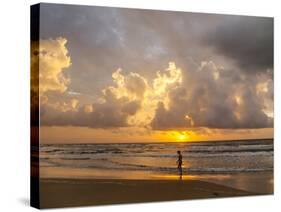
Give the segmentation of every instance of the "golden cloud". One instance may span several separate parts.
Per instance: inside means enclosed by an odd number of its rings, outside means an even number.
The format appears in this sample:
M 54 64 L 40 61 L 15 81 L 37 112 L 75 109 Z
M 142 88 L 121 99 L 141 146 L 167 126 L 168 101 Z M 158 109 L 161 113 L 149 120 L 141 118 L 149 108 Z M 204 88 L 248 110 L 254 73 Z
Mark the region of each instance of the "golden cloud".
M 120 68 L 112 73 L 112 84 L 104 88 L 94 103 L 84 105 L 79 103 L 79 98 L 64 100 L 60 102 L 50 103 L 45 108 L 41 118 L 43 125 L 61 125 L 84 126 L 95 128 L 136 127 L 141 127 L 156 130 L 182 130 L 199 127 L 220 128 L 256 128 L 271 127 L 273 119 L 264 113 L 267 107 L 270 113 L 271 106 L 262 100 L 270 99 L 271 83 L 266 78 L 247 83 L 242 79 L 237 78 L 237 72 L 228 72 L 222 67 L 217 65 L 212 61 L 202 61 L 196 70 L 188 71 L 184 77 L 181 68 L 177 67 L 176 62 L 170 62 L 167 68 L 161 71 L 157 71 L 155 77 L 150 79 L 145 77 L 138 73 L 132 72 L 126 73 Z M 45 66 L 39 80 L 42 85 L 41 92 L 54 91 L 61 93 L 66 90 L 68 81 L 63 74 L 64 69 L 71 64 L 65 44 L 66 40 L 60 38 L 43 43 L 44 48 L 41 52 Z M 55 64 L 49 64 L 52 60 Z
M 71 64 L 71 59 L 69 55 L 68 56 L 68 51 L 66 47 L 67 40 L 66 38 L 58 37 L 60 38 L 44 40 L 40 40 L 39 45 L 39 53 L 38 51 L 39 59 L 39 85 L 40 83 L 39 90 L 41 96 L 48 91 L 52 91 L 63 92 L 67 89 L 67 86 L 71 80 L 65 76 L 64 73 Z

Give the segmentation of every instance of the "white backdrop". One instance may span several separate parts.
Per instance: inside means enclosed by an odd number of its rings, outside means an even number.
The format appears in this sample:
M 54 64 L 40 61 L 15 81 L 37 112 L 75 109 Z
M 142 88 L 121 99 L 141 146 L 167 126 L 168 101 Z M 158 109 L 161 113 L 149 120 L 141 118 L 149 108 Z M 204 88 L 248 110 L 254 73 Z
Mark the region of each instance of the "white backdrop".
M 30 211 L 35 209 L 29 207 L 29 6 L 38 1 L 22 1 L 11 0 L 7 1 L 1 1 L 1 34 L 0 87 L 0 162 L 1 166 L 0 173 L 0 211 Z M 277 130 L 280 128 L 280 95 L 277 91 L 281 91 L 280 74 L 278 70 L 280 69 L 280 31 L 281 27 L 280 20 L 280 4 L 278 0 L 262 0 L 258 1 L 232 0 L 136 0 L 132 1 L 126 0 L 64 0 L 56 1 L 50 0 L 45 2 L 62 3 L 72 3 L 90 5 L 112 6 L 186 11 L 216 13 L 264 16 L 275 16 L 275 69 L 274 73 L 275 83 L 275 191 L 274 196 L 249 197 L 208 200 L 200 200 L 159 203 L 132 204 L 119 206 L 91 207 L 64 209 L 59 210 L 76 211 L 90 211 L 105 212 L 110 211 L 121 212 L 135 212 L 147 210 L 166 211 L 186 210 L 189 211 L 236 211 L 278 211 L 278 206 L 281 200 L 280 187 L 280 144 L 281 132 Z

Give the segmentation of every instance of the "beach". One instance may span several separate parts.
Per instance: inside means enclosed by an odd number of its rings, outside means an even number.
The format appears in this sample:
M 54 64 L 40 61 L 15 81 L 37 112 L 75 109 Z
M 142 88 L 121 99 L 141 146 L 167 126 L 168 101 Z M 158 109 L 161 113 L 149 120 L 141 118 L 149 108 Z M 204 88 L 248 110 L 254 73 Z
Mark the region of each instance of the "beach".
M 273 158 L 273 140 L 252 140 L 250 141 L 234 141 L 198 143 L 156 143 L 146 144 L 142 143 L 122 144 L 81 144 L 41 145 L 40 152 L 40 208 L 46 208 L 66 207 L 150 202 L 229 197 L 256 195 L 268 195 L 274 193 Z M 182 181 L 180 179 L 176 165 L 177 158 L 176 153 L 178 149 L 182 150 L 183 158 L 183 170 Z
M 198 180 L 135 180 L 113 179 L 40 179 L 40 208 L 72 207 L 98 205 L 130 203 L 182 200 L 212 198 L 217 198 L 241 196 L 256 195 L 254 193 L 211 183 Z

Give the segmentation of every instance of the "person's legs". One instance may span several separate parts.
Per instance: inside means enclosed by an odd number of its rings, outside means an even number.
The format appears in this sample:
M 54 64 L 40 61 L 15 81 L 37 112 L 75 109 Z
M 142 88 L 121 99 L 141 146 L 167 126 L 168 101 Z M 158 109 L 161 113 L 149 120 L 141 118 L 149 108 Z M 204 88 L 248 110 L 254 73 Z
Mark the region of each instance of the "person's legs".
M 179 169 L 179 175 L 181 176 L 179 176 L 181 181 L 182 177 L 182 166 L 180 164 Z
M 180 179 L 182 179 L 182 164 L 180 162 L 178 165 L 178 168 Z

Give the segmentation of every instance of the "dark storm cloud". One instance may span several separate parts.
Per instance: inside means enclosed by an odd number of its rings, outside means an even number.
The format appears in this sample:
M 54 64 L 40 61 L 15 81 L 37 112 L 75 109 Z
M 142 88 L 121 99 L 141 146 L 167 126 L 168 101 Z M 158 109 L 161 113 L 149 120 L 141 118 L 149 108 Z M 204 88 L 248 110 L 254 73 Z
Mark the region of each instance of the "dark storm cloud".
M 165 67 L 171 59 L 182 67 L 188 67 L 189 58 L 196 62 L 204 60 L 213 60 L 227 64 L 226 58 L 234 59 L 241 68 L 246 71 L 263 71 L 267 68 L 273 68 L 273 20 L 269 18 L 231 16 L 178 12 L 99 7 L 43 4 L 41 11 L 41 23 L 40 36 L 44 39 L 51 37 L 66 37 L 68 41 L 68 48 L 74 64 L 68 70 L 73 79 L 70 87 L 75 91 L 89 93 L 108 83 L 111 73 L 120 67 L 126 70 L 141 72 L 146 76 L 151 76 L 151 72 Z M 88 79 L 96 79 L 95 84 Z
M 150 77 L 157 69 L 163 69 L 170 60 L 174 60 L 179 64 L 186 65 L 186 60 L 191 57 L 199 61 L 203 58 L 207 57 L 202 49 L 199 38 L 202 32 L 208 30 L 210 21 L 216 22 L 220 17 L 213 15 L 166 12 L 162 11 L 123 9 L 99 7 L 44 4 L 41 8 L 41 24 L 40 35 L 42 39 L 64 37 L 68 39 L 67 47 L 72 60 L 72 65 L 69 69 L 68 73 L 73 79 L 71 83 L 70 88 L 74 91 L 85 93 L 93 93 L 103 87 L 110 79 L 111 73 L 120 67 L 127 71 L 141 72 L 145 76 Z M 94 84 L 91 79 L 95 79 Z
M 218 53 L 231 58 L 246 72 L 263 72 L 267 69 L 273 69 L 273 18 L 249 17 L 245 17 L 235 16 L 230 19 L 223 22 L 212 30 L 206 35 L 204 39 L 207 44 L 212 46 L 216 49 Z

